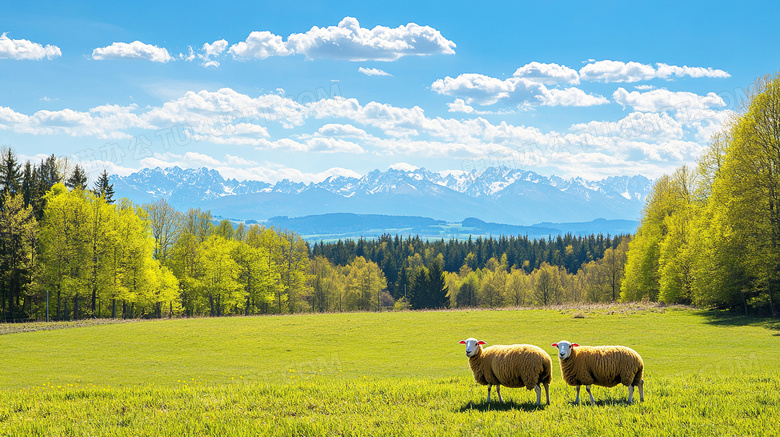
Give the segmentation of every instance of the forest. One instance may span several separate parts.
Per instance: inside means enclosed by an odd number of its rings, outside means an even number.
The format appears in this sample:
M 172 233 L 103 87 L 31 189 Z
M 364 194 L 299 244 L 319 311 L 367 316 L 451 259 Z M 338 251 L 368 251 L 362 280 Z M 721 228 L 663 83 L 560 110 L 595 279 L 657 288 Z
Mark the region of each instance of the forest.
M 628 301 L 644 299 L 669 303 L 681 303 L 704 307 L 739 308 L 745 313 L 766 314 L 777 317 L 776 291 L 780 284 L 780 74 L 759 78 L 748 92 L 740 112 L 725 123 L 723 129 L 713 137 L 695 166 L 681 166 L 673 174 L 658 178 L 647 202 L 638 232 L 630 244 L 624 279 L 621 288 L 621 299 Z
M 386 235 L 379 238 L 309 244 L 298 235 L 283 229 L 215 220 L 210 212 L 193 209 L 179 213 L 163 199 L 151 204 L 135 205 L 126 199 L 116 199 L 105 170 L 90 189 L 84 169 L 52 155 L 39 163 L 20 163 L 12 149 L 4 148 L 0 157 L 0 320 L 163 317 L 280 314 L 302 312 L 371 311 L 475 307 L 534 306 L 584 302 L 649 301 L 734 309 L 777 317 L 776 293 L 780 279 L 780 75 L 759 78 L 741 109 L 711 140 L 695 166 L 684 166 L 657 180 L 643 212 L 640 226 L 635 236 L 567 235 L 536 240 L 521 236 L 444 241 Z
M 298 235 L 286 230 L 214 219 L 208 211 L 193 209 L 179 213 L 163 199 L 151 204 L 135 205 L 126 199 L 116 199 L 106 171 L 90 188 L 84 170 L 52 155 L 40 163 L 19 163 L 12 149 L 3 149 L 0 172 L 0 312 L 3 320 L 113 318 L 243 315 L 306 312 L 543 305 L 573 301 L 616 301 L 629 238 L 602 236 L 577 237 L 569 235 L 537 240 L 516 236 L 428 242 L 419 238 L 384 235 L 378 239 L 309 244 Z

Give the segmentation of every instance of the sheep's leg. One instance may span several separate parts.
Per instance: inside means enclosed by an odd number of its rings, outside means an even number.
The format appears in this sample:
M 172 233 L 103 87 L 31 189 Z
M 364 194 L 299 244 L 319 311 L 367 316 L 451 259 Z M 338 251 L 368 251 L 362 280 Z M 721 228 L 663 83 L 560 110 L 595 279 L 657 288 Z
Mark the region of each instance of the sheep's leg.
M 643 388 L 644 381 L 645 380 L 641 379 L 638 386 L 640 397 L 640 402 L 642 402 L 644 401 Z
M 586 385 L 586 390 L 590 396 L 591 404 L 595 404 L 595 400 L 593 396 L 592 397 L 591 389 L 591 385 Z
M 629 404 L 633 403 L 633 397 L 634 387 L 633 385 L 629 385 L 628 388 L 628 402 Z
M 500 393 L 500 384 L 499 384 L 497 385 L 496 386 L 496 390 L 499 400 L 499 402 L 503 403 L 503 400 Z
M 576 388 L 576 395 L 575 404 L 579 405 L 580 401 L 579 399 L 580 395 L 580 390 L 581 386 L 579 385 L 577 385 Z
M 534 389 L 536 393 L 537 397 L 536 405 L 539 406 L 541 402 L 541 388 L 539 384 L 537 384 L 534 388 Z
M 490 403 L 490 397 L 492 385 L 490 384 L 488 384 L 487 395 L 487 403 Z
M 550 405 L 549 385 L 548 383 L 547 383 L 544 384 L 545 389 L 547 405 Z M 641 394 L 641 391 L 640 392 Z

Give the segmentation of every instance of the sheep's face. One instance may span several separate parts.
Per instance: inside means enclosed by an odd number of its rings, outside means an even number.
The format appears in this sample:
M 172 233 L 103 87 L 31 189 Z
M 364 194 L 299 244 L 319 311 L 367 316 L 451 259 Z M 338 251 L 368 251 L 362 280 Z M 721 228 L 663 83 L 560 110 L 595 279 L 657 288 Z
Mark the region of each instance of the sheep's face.
M 466 354 L 469 358 L 477 354 L 480 349 L 481 349 L 481 345 L 487 344 L 483 341 L 481 341 L 474 338 L 468 338 L 470 339 L 460 341 L 460 344 L 466 344 Z
M 570 357 L 573 348 L 579 346 L 578 344 L 574 343 L 574 344 L 567 341 L 560 341 L 560 342 L 552 344 L 552 347 L 557 347 L 560 360 L 562 361 Z

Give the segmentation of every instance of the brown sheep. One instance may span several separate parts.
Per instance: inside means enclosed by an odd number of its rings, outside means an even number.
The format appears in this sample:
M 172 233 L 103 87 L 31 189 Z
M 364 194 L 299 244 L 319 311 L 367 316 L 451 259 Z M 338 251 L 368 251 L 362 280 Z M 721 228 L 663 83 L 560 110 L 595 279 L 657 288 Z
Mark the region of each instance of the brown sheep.
M 580 385 L 585 385 L 592 404 L 596 402 L 590 388 L 593 384 L 605 387 L 613 387 L 621 383 L 628 387 L 628 402 L 632 404 L 634 387 L 639 387 L 640 401 L 644 401 L 643 390 L 643 373 L 644 365 L 641 356 L 631 348 L 620 346 L 582 346 L 565 341 L 551 344 L 558 349 L 561 369 L 563 378 L 568 385 L 576 386 L 577 393 L 575 403 L 579 404 Z
M 541 390 L 540 383 L 544 385 L 546 395 L 547 405 L 550 405 L 549 386 L 551 379 L 551 358 L 547 353 L 537 346 L 524 344 L 506 345 L 496 345 L 482 349 L 482 345 L 486 342 L 471 338 L 459 342 L 466 345 L 466 354 L 469 358 L 469 364 L 476 382 L 488 386 L 487 402 L 489 403 L 491 387 L 495 384 L 500 403 L 503 402 L 500 392 L 500 385 L 512 388 L 525 387 L 529 390 L 535 389 L 537 396 L 536 406 L 541 404 Z

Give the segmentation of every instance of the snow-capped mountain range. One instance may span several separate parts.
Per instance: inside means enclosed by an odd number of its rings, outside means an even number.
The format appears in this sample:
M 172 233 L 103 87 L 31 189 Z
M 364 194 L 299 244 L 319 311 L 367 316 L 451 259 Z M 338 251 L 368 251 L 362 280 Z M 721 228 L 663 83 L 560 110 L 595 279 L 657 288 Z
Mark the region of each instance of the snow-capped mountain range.
M 264 220 L 276 216 L 294 217 L 330 213 L 380 214 L 430 217 L 450 221 L 461 221 L 468 216 L 499 223 L 524 225 L 547 221 L 562 222 L 577 222 L 600 218 L 637 220 L 653 182 L 644 176 L 623 176 L 594 181 L 577 178 L 545 177 L 534 172 L 503 167 L 491 167 L 481 172 L 469 171 L 432 172 L 422 168 L 411 169 L 391 168 L 386 171 L 374 170 L 362 177 L 332 176 L 319 183 L 304 183 L 285 180 L 272 184 L 260 181 L 241 181 L 223 178 L 217 170 L 172 168 L 145 169 L 124 177 L 110 176 L 117 196 L 126 197 L 137 203 L 148 203 L 164 197 L 177 209 L 197 208 L 208 209 L 216 216 L 247 220 Z

